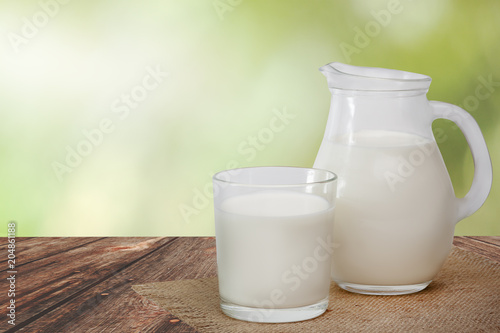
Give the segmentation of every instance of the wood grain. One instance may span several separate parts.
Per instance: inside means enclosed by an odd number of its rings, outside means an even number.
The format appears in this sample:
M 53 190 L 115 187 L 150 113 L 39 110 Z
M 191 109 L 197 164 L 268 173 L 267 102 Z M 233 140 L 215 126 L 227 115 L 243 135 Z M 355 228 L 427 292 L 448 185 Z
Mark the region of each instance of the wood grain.
M 52 255 L 45 258 L 33 261 L 19 268 L 16 281 L 16 323 L 15 330 L 19 329 L 24 325 L 41 317 L 64 304 L 93 286 L 111 278 L 128 265 L 168 243 L 172 238 L 154 238 L 150 239 L 138 238 L 106 238 L 91 243 L 87 246 L 72 247 L 67 251 Z M 0 304 L 6 304 L 9 300 L 6 293 L 1 292 L 0 297 Z M 0 284 L 0 290 L 8 290 L 7 279 L 1 279 Z M 4 319 L 0 324 L 0 330 L 4 330 L 9 327 Z M 6 318 L 6 307 L 1 307 L 0 317 Z
M 184 238 L 173 241 L 159 251 L 154 252 L 128 267 L 115 276 L 92 287 L 68 302 L 62 307 L 25 326 L 22 331 L 31 332 L 43 332 L 40 327 L 49 332 L 132 332 L 141 331 L 196 332 L 194 330 L 153 303 L 136 294 L 131 288 L 133 284 L 182 279 L 194 279 L 204 277 L 211 277 L 216 275 L 216 266 L 214 254 L 215 239 L 211 238 Z
M 467 238 L 469 238 L 474 239 L 487 243 L 495 245 L 499 247 L 500 247 L 500 236 L 475 236 L 473 237 L 471 236 Z
M 16 267 L 20 267 L 34 261 L 45 258 L 80 247 L 88 245 L 103 238 L 82 237 L 50 238 L 43 238 L 34 238 L 26 239 L 23 241 L 16 238 L 15 246 L 17 261 Z M 0 272 L 8 270 L 6 265 L 2 264 L 8 261 L 5 255 L 0 261 Z M 0 253 L 6 253 L 7 248 L 7 244 L 0 247 Z
M 500 262 L 500 237 L 485 237 L 477 236 L 473 237 L 469 236 L 463 237 L 454 237 L 453 244 L 458 247 L 463 249 L 468 250 L 485 257 L 496 262 Z

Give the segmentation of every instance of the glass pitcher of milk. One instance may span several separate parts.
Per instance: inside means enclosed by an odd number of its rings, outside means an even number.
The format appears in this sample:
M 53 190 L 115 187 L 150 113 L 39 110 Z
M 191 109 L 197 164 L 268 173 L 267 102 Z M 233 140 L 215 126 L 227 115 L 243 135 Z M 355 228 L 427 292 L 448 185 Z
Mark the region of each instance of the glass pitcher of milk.
M 459 107 L 446 103 L 427 100 L 426 95 L 432 79 L 428 76 L 396 70 L 353 66 L 339 63 L 331 63 L 319 69 L 327 78 L 332 96 L 327 128 L 313 167 L 332 171 L 338 175 L 336 213 L 333 235 L 335 247 L 333 255 L 332 278 L 343 289 L 359 293 L 384 295 L 405 294 L 419 291 L 428 286 L 443 264 L 451 248 L 455 224 L 479 209 L 488 196 L 492 182 L 492 167 L 487 147 L 479 127 L 471 115 Z M 475 169 L 471 187 L 464 199 L 456 197 L 446 168 L 432 132 L 431 124 L 437 117 L 452 120 L 462 130 L 472 153 Z

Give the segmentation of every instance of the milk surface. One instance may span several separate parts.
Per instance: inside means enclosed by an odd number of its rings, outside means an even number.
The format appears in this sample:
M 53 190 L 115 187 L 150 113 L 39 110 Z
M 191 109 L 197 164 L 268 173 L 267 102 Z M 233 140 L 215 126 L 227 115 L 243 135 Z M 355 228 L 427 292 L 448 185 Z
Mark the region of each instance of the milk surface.
M 333 224 L 333 210 L 324 198 L 314 195 L 288 191 L 260 191 L 255 193 L 236 196 L 225 200 L 215 210 L 217 257 L 220 296 L 225 300 L 240 305 L 261 308 L 290 308 L 310 305 L 322 300 L 328 295 L 330 281 L 332 232 Z
M 361 131 L 347 137 L 334 138 L 323 142 L 314 167 L 330 170 L 338 175 L 338 189 L 333 237 L 336 246 L 333 256 L 332 276 L 335 281 L 369 285 L 404 285 L 421 283 L 433 280 L 450 251 L 456 217 L 455 195 L 437 144 L 433 141 L 410 134 L 384 131 Z

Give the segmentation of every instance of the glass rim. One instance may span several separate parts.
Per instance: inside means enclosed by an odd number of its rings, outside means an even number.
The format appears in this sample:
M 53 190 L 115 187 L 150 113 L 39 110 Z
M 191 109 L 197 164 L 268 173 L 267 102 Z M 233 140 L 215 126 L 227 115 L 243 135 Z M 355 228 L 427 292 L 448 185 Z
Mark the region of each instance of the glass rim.
M 284 166 L 255 166 L 253 167 L 245 167 L 229 169 L 220 171 L 216 173 L 212 176 L 213 181 L 224 183 L 230 185 L 235 185 L 245 187 L 272 187 L 281 188 L 292 187 L 305 186 L 317 184 L 323 184 L 332 182 L 337 180 L 338 176 L 333 172 L 325 169 L 317 168 L 302 167 Z M 254 170 L 256 169 L 284 169 L 309 170 L 317 172 L 322 172 L 327 175 L 327 179 L 315 181 L 305 182 L 299 182 L 287 184 L 251 184 L 247 182 L 235 181 L 220 178 L 219 175 L 232 172 L 238 172 L 246 170 Z

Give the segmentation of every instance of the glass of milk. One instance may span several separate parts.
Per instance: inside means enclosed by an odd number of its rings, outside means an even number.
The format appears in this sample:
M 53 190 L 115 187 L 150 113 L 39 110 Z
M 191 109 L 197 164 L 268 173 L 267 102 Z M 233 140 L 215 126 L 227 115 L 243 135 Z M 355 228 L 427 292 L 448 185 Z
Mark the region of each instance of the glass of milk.
M 333 225 L 337 175 L 329 171 L 318 169 L 287 167 L 254 167 L 236 169 L 219 172 L 213 176 L 217 259 L 221 310 L 228 316 L 245 321 L 273 323 L 301 321 L 319 316 L 327 309 L 330 283 L 331 259 L 333 251 Z

